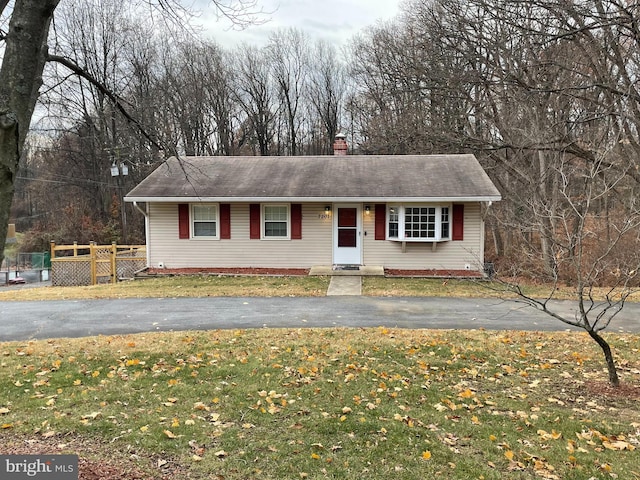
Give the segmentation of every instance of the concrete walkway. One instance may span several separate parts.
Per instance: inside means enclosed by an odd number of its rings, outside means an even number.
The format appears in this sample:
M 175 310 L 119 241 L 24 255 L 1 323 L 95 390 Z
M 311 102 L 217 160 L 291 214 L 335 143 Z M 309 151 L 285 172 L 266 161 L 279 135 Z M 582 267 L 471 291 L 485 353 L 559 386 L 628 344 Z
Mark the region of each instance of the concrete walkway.
M 313 266 L 308 274 L 312 276 L 316 275 L 331 276 L 331 280 L 326 295 L 329 296 L 358 296 L 362 294 L 362 276 L 384 276 L 384 268 L 381 266 L 345 266 L 341 267 L 333 265 L 321 265 Z
M 332 276 L 326 295 L 328 296 L 345 295 L 362 295 L 362 276 Z

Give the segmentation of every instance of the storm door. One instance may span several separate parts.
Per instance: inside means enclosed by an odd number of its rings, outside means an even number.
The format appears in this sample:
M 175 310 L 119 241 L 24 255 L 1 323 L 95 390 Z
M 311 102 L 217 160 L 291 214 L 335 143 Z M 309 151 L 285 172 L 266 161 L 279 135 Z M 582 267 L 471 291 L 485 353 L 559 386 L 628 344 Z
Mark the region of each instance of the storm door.
M 361 246 L 361 210 L 359 205 L 336 205 L 334 213 L 334 259 L 332 263 L 342 265 L 360 265 L 362 257 Z

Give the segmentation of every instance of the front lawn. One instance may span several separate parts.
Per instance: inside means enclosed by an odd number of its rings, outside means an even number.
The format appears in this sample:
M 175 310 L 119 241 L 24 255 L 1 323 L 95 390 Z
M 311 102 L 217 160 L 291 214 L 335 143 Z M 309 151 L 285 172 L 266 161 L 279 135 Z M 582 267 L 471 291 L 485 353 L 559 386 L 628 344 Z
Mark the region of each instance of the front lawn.
M 572 333 L 400 330 L 381 328 L 369 329 L 273 330 L 190 332 L 1 343 L 0 352 L 0 454 L 27 445 L 60 453 L 73 453 L 110 471 L 143 471 L 149 478 L 238 479 L 411 479 L 422 478 L 471 479 L 571 479 L 640 477 L 640 414 L 638 403 L 640 337 L 633 335 L 607 335 L 614 348 L 625 388 L 618 393 L 607 391 L 601 354 L 586 334 Z

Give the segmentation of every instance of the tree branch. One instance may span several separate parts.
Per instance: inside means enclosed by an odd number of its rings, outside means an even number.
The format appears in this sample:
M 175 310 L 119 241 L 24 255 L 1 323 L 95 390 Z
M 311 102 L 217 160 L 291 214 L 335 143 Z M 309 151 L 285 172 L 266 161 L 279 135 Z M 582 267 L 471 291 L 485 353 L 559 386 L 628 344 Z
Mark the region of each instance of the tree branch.
M 1 16 L 7 6 L 9 2 L 9 0 L 0 0 L 0 16 Z
M 149 142 L 160 150 L 166 150 L 154 136 L 146 130 L 144 126 L 127 111 L 119 97 L 87 71 L 68 58 L 56 55 L 47 54 L 46 61 L 58 63 L 64 66 L 75 74 L 91 83 L 93 85 L 112 101 L 117 110 L 123 115 L 128 122 L 134 125 L 139 131 Z

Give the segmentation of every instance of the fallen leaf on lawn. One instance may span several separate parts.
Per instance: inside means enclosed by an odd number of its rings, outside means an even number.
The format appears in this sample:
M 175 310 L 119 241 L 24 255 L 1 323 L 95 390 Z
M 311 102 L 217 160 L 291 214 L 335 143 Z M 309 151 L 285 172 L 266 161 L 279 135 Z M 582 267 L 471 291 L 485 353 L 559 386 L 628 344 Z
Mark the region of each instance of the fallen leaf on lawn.
M 422 457 L 424 460 L 428 460 L 431 459 L 432 455 L 430 451 L 427 450 L 422 453 Z
M 602 445 L 606 448 L 610 450 L 620 450 L 618 451 L 626 450 L 633 451 L 636 447 L 628 442 L 620 440 L 610 442 L 608 441 L 603 441 Z
M 177 435 L 176 435 L 172 432 L 168 430 L 163 430 L 163 432 L 167 438 L 173 439 L 177 438 Z
M 546 432 L 545 430 L 539 429 L 536 433 L 544 440 L 557 440 L 561 438 L 562 437 L 562 433 L 554 431 L 553 429 L 551 433 Z
M 458 397 L 467 399 L 471 398 L 475 396 L 474 392 L 467 388 L 467 389 L 463 391 L 458 394 Z
M 504 454 L 506 458 L 510 461 L 512 461 L 514 457 L 514 454 L 512 450 L 506 450 Z
M 223 458 L 227 456 L 228 454 L 227 452 L 223 450 L 220 450 L 216 452 L 215 451 L 214 455 L 219 458 Z
M 196 410 L 204 410 L 209 411 L 209 407 L 205 404 L 203 402 L 199 401 L 199 402 L 194 403 L 194 407 L 192 407 Z
M 89 414 L 84 415 L 81 417 L 83 420 L 87 420 L 92 419 L 94 420 L 99 417 L 102 416 L 102 412 L 98 411 L 97 412 L 93 412 Z

